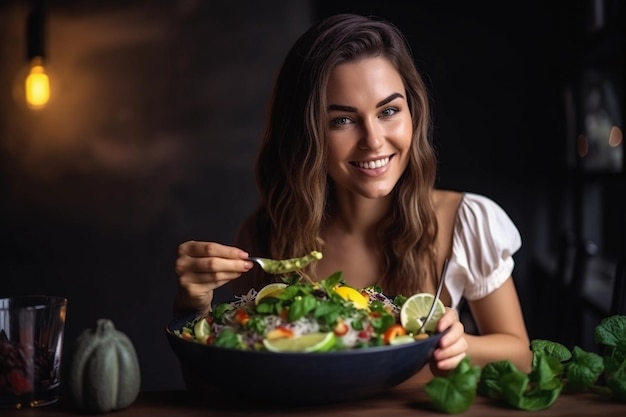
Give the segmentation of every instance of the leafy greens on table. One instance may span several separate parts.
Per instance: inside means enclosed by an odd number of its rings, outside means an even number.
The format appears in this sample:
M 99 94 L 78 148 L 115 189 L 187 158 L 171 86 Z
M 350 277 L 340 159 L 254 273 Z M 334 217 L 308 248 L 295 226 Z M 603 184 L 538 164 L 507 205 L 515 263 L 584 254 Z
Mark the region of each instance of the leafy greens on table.
M 544 409 L 550 407 L 562 392 L 592 392 L 609 397 L 618 402 L 626 402 L 626 316 L 616 315 L 603 319 L 594 331 L 595 340 L 603 350 L 602 355 L 592 352 L 588 352 L 576 346 L 571 350 L 559 343 L 541 339 L 533 340 L 530 347 L 533 353 L 531 373 L 527 374 L 520 371 L 509 360 L 489 363 L 482 368 L 470 365 L 470 358 L 464 358 L 454 371 L 444 377 L 436 377 L 427 384 L 425 389 L 435 408 L 443 412 L 454 414 L 466 411 L 472 404 L 477 394 L 504 403 L 513 408 L 531 411 Z

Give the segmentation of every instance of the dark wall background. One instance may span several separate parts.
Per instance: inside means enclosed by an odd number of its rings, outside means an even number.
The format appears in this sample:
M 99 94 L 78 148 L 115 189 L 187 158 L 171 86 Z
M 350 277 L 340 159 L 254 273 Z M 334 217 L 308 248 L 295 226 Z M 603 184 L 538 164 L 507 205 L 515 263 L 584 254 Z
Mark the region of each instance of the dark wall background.
M 577 126 L 567 108 L 567 88 L 574 80 L 587 28 L 590 2 L 492 1 L 471 2 L 446 0 L 386 3 L 362 1 L 238 1 L 229 3 L 194 0 L 48 1 L 47 52 L 56 90 L 47 108 L 33 112 L 12 94 L 26 64 L 24 30 L 29 1 L 10 0 L 0 3 L 0 296 L 28 293 L 61 294 L 69 299 L 66 346 L 100 317 L 109 318 L 132 339 L 140 357 L 144 390 L 180 388 L 183 384 L 164 334 L 177 284 L 173 269 L 178 244 L 188 238 L 232 242 L 237 225 L 256 203 L 252 166 L 273 79 L 289 46 L 314 20 L 333 13 L 347 11 L 378 15 L 392 20 L 406 33 L 433 95 L 435 143 L 440 157 L 439 186 L 485 194 L 502 204 L 521 230 L 524 246 L 516 256 L 516 278 L 532 336 L 543 336 L 542 317 L 537 317 L 536 277 L 533 267 L 536 258 L 553 258 L 563 229 L 579 230 L 572 163 Z M 603 204 L 611 208 L 588 217 L 604 231 L 596 239 L 609 260 L 622 248 L 623 227 L 623 180 L 602 180 Z

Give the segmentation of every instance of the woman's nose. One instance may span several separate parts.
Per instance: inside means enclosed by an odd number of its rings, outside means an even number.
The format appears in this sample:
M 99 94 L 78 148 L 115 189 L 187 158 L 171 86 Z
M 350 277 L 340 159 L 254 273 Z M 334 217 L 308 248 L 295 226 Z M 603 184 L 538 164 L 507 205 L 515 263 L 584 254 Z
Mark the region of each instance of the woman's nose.
M 365 120 L 362 124 L 361 138 L 358 145 L 359 149 L 366 150 L 374 150 L 378 149 L 383 145 L 384 141 L 384 136 L 376 120 Z

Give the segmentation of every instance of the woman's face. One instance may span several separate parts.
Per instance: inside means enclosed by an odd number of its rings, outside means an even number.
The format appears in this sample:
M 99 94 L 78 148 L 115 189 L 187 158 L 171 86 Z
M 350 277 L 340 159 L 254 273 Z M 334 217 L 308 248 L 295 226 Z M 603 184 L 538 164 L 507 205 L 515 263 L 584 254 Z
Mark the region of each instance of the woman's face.
M 395 68 L 386 58 L 375 57 L 339 65 L 331 73 L 326 93 L 328 106 L 326 110 L 328 159 L 328 172 L 340 192 L 346 191 L 371 199 L 387 196 L 392 190 L 407 166 L 412 137 L 412 122 L 403 81 Z

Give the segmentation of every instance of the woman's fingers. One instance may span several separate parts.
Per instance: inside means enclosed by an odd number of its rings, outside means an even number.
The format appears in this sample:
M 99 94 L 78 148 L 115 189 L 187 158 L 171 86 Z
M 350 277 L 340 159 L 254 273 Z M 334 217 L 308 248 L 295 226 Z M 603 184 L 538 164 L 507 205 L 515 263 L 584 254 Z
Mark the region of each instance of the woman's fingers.
M 235 278 L 241 275 L 241 273 L 249 271 L 253 266 L 253 262 L 241 259 L 231 259 L 211 257 L 212 258 L 199 258 L 184 256 L 176 259 L 176 272 L 179 277 L 189 274 L 194 274 L 198 275 L 209 274 L 208 276 L 212 280 L 216 280 L 220 281 Z
M 188 241 L 179 245 L 178 255 L 179 257 L 186 256 L 198 258 L 208 257 L 206 258 L 214 257 L 230 259 L 245 259 L 248 257 L 248 253 L 236 247 L 223 245 L 215 242 L 193 241 Z
M 246 252 L 238 248 L 223 245 L 213 242 L 205 242 L 189 241 L 183 243 L 179 246 L 175 269 L 178 276 L 181 277 L 188 273 L 202 274 L 207 273 L 210 281 L 223 281 L 236 278 L 242 273 L 250 270 L 253 266 L 252 262 L 246 260 L 248 255 Z
M 465 335 L 464 325 L 459 320 L 457 313 L 453 309 L 447 308 L 445 313 L 438 323 L 438 330 L 441 331 L 448 329 L 448 331 L 440 340 L 438 347 L 433 354 L 433 359 L 431 367 L 434 373 L 451 370 L 455 368 L 461 360 L 465 357 L 468 345 Z
M 242 273 L 249 271 L 253 267 L 253 263 L 247 260 L 248 253 L 238 248 L 224 245 L 214 242 L 188 241 L 178 245 L 178 255 L 175 265 L 175 271 L 178 277 L 179 286 L 178 305 L 205 311 L 209 308 L 213 295 L 213 291 L 229 281 L 240 277 Z

